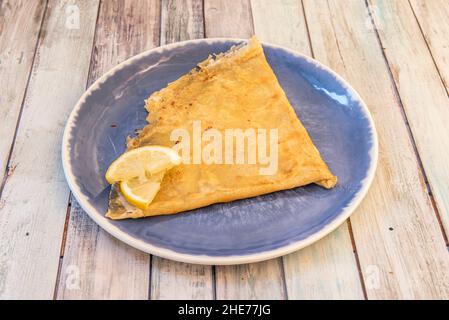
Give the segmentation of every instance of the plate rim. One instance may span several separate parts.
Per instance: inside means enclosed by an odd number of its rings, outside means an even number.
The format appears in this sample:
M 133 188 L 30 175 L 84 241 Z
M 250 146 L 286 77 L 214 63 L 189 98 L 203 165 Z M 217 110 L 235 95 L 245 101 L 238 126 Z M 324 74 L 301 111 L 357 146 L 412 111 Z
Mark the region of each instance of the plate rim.
M 343 208 L 335 218 L 318 231 L 303 239 L 278 248 L 249 254 L 239 255 L 216 256 L 188 254 L 157 246 L 131 236 L 110 223 L 109 219 L 104 216 L 97 214 L 97 210 L 90 204 L 76 183 L 75 177 L 71 169 L 70 160 L 70 142 L 72 128 L 74 127 L 77 114 L 88 96 L 117 71 L 139 59 L 155 52 L 161 52 L 183 46 L 188 44 L 226 42 L 245 42 L 249 39 L 231 38 L 204 38 L 178 42 L 150 49 L 131 57 L 110 69 L 87 88 L 75 105 L 68 118 L 63 132 L 61 155 L 64 174 L 67 182 L 72 193 L 82 208 L 90 217 L 93 221 L 114 237 L 135 248 L 147 253 L 173 260 L 188 263 L 207 265 L 231 265 L 258 262 L 282 256 L 304 248 L 321 239 L 333 231 L 346 221 L 359 205 L 366 195 L 373 181 L 378 163 L 378 134 L 370 111 L 358 92 L 341 76 L 330 68 L 318 61 L 297 51 L 283 46 L 261 41 L 264 46 L 283 50 L 292 55 L 303 59 L 333 76 L 342 86 L 352 93 L 353 99 L 359 102 L 371 128 L 372 146 L 369 152 L 371 163 L 366 176 L 361 182 L 362 187 L 354 196 L 350 203 Z

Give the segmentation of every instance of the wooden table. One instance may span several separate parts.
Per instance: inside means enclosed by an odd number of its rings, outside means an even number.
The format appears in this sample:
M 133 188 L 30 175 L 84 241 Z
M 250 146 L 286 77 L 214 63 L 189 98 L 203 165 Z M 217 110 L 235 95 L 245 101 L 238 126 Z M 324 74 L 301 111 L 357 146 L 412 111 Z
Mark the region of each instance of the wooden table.
M 449 230 L 449 0 L 443 0 L 192 0 L 184 1 L 158 0 L 12 1 L 2 0 L 0 11 L 0 193 L 0 298 L 75 299 L 79 298 L 152 299 L 182 298 L 211 299 L 320 299 L 449 298 L 449 259 L 447 234 Z M 365 200 L 347 222 L 323 240 L 298 252 L 266 262 L 235 266 L 203 266 L 178 263 L 142 253 L 114 239 L 92 222 L 71 196 L 61 168 L 60 148 L 63 128 L 70 111 L 87 86 L 113 66 L 133 55 L 166 43 L 201 37 L 249 37 L 255 33 L 261 40 L 286 46 L 311 56 L 334 69 L 353 85 L 367 103 L 376 123 L 380 142 L 379 164 L 374 182 Z

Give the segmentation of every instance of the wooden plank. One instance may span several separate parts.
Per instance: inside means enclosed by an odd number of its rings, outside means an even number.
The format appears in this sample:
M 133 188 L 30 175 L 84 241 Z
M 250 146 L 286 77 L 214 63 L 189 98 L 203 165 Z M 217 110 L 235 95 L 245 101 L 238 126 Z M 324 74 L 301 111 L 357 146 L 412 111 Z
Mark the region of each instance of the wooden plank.
M 397 88 L 401 98 L 402 102 L 427 178 L 446 232 L 449 233 L 449 151 L 449 136 L 448 132 L 449 114 L 449 101 L 446 89 L 441 79 L 413 13 L 408 1 L 372 1 L 371 6 L 382 18 L 379 34 Z M 439 20 L 435 16 L 434 25 L 439 26 Z M 446 47 L 449 42 L 446 35 Z M 409 63 L 414 60 L 418 63 Z M 448 15 L 445 20 L 449 19 Z
M 94 223 L 73 199 L 65 247 L 57 294 L 58 299 L 148 299 L 150 256 L 127 245 L 112 237 Z M 91 68 L 89 78 L 89 84 L 117 64 L 136 54 L 156 46 L 159 42 L 159 24 L 160 6 L 157 0 L 147 1 L 116 0 L 101 2 L 96 32 Z M 74 286 L 74 271 L 78 277 Z
M 284 283 L 284 279 L 282 271 L 282 260 L 279 258 L 258 263 L 230 266 L 216 266 L 216 291 L 217 299 L 252 299 L 256 300 L 261 299 L 266 299 L 275 300 L 286 299 L 286 293 Z
M 307 55 L 312 55 L 308 36 L 308 32 L 301 1 L 299 0 L 286 0 L 269 2 L 261 0 L 251 0 L 251 6 L 252 16 L 255 32 L 258 38 L 263 41 L 288 47 Z
M 17 298 L 46 299 L 53 297 L 59 261 L 60 249 L 64 227 L 69 191 L 62 170 L 60 152 L 62 134 L 66 119 L 84 89 L 86 83 L 99 1 L 59 1 L 51 0 L 49 3 L 25 100 L 21 119 L 10 162 L 11 167 L 16 168 L 6 181 L 1 198 L 3 205 L 0 216 L 0 299 L 19 299 Z M 76 24 L 76 19 L 66 13 L 73 14 L 79 13 L 83 23 Z
M 203 10 L 202 0 L 189 0 L 185 1 L 171 0 L 162 0 L 161 21 L 162 21 L 161 28 L 161 37 L 160 41 L 161 45 L 192 39 L 204 38 L 204 33 Z
M 421 28 L 438 69 L 445 85 L 446 91 L 449 95 L 449 47 L 448 43 L 449 25 L 449 3 L 445 0 L 434 0 L 430 1 L 420 0 L 409 0 Z
M 213 272 L 211 266 L 206 266 L 182 263 L 152 256 L 151 283 L 151 299 L 211 299 L 214 297 L 213 286 Z M 161 45 L 177 41 L 199 38 L 203 37 L 203 13 L 202 1 L 198 0 L 178 1 L 162 0 L 161 23 Z
M 284 265 L 287 291 L 289 299 L 365 299 L 358 268 L 352 248 L 347 222 L 343 225 L 323 239 L 312 245 L 294 253 L 284 257 Z
M 39 32 L 46 5 L 46 1 L 31 1 L 21 0 L 19 1 L 4 1 L 0 3 L 0 87 L 2 90 L 0 97 L 0 181 L 3 179 L 6 168 L 11 146 L 12 145 L 29 76 L 31 69 Z
M 149 283 L 149 255 L 139 251 L 114 238 L 97 226 L 81 208 L 75 202 L 70 212 L 70 218 L 68 225 L 67 237 L 56 295 L 56 299 L 147 299 Z
M 187 300 L 194 299 L 202 300 L 207 299 L 213 299 L 213 283 L 212 266 L 207 266 L 197 265 L 177 262 L 153 256 L 152 266 L 151 291 L 151 299 L 157 300 L 164 299 L 183 299 Z
M 233 1 L 219 0 L 205 0 L 204 3 L 205 35 L 208 37 L 220 37 L 243 38 L 248 38 L 252 36 L 253 32 L 251 10 L 251 6 L 249 0 L 237 0 Z
M 304 6 L 315 57 L 338 71 L 359 91 L 370 109 L 378 130 L 380 146 L 380 156 L 375 180 L 368 195 L 351 219 L 354 238 L 366 287 L 367 296 L 371 299 L 399 298 L 403 299 L 416 298 L 447 298 L 449 294 L 449 258 L 441 231 L 433 209 L 403 116 L 397 96 L 375 32 L 370 25 L 371 20 L 364 1 L 314 1 L 304 0 Z
M 355 255 L 353 249 L 347 223 L 345 223 L 330 235 L 317 243 L 302 250 L 284 257 L 284 267 L 288 299 L 363 299 L 364 297 Z M 295 0 L 285 0 L 281 2 L 267 2 L 263 0 L 252 0 L 251 5 L 255 31 L 260 40 L 289 47 L 307 55 L 312 55 L 308 37 L 307 27 L 301 1 Z
M 235 299 L 281 299 L 285 298 L 284 281 L 280 259 L 274 259 L 269 261 L 255 264 L 251 264 L 232 266 L 216 266 L 216 294 L 217 298 Z M 204 4 L 205 6 L 205 23 L 206 33 L 208 37 L 226 37 L 247 38 L 251 37 L 254 33 L 252 21 L 250 1 L 244 0 L 236 1 L 216 0 L 206 0 Z

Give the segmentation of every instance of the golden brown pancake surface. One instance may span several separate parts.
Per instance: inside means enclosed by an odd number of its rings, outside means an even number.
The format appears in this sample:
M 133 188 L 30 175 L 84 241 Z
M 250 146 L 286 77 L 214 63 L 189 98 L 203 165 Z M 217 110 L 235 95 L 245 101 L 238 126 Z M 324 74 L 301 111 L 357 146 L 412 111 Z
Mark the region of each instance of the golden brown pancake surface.
M 113 219 L 135 218 L 165 214 L 173 214 L 221 202 L 226 202 L 255 196 L 315 183 L 327 188 L 332 188 L 338 180 L 330 171 L 295 113 L 275 75 L 265 58 L 262 47 L 257 39 L 253 37 L 246 45 L 200 63 L 198 67 L 161 90 L 152 94 L 146 102 L 146 108 L 149 112 L 148 124 L 137 137 L 128 141 L 128 149 L 149 145 L 159 145 L 177 148 L 178 141 L 169 140 L 174 129 L 184 129 L 191 137 L 190 146 L 193 151 L 194 127 L 200 125 L 202 135 L 213 129 L 223 133 L 228 129 L 253 129 L 256 134 L 259 129 L 266 130 L 267 136 L 271 129 L 277 130 L 277 170 L 272 174 L 261 174 L 261 168 L 267 168 L 266 164 L 259 163 L 227 164 L 184 163 L 167 172 L 162 182 L 161 188 L 148 209 L 142 210 L 127 204 L 115 185 L 111 192 L 107 216 Z M 200 143 L 203 151 L 208 142 L 204 140 Z M 238 151 L 234 142 L 233 150 L 234 158 Z M 225 149 L 224 142 L 222 148 L 224 155 Z M 265 142 L 270 143 L 268 135 Z M 276 149 L 270 147 L 269 151 Z M 190 158 L 192 163 L 193 153 Z

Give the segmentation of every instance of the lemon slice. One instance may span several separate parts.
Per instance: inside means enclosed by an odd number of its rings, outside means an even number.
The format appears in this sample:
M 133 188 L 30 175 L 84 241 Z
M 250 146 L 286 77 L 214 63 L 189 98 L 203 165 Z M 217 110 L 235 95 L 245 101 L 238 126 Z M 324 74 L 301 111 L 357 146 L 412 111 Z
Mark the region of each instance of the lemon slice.
M 122 155 L 111 164 L 106 173 L 105 178 L 111 184 L 118 183 L 122 194 L 128 203 L 140 209 L 145 209 L 150 205 L 160 188 L 161 183 L 166 171 L 181 163 L 181 159 L 175 151 L 168 147 L 156 146 L 144 146 L 127 152 Z
M 165 171 L 162 171 L 153 175 L 149 178 L 146 179 L 136 178 L 120 182 L 120 190 L 127 202 L 136 207 L 142 209 L 146 209 L 151 203 L 155 197 L 160 188 L 161 183 L 163 178 L 165 174 Z
M 170 148 L 161 146 L 144 146 L 124 153 L 111 164 L 108 169 L 105 176 L 106 180 L 111 184 L 118 182 L 127 181 L 135 178 L 139 178 L 142 184 L 146 175 L 153 175 L 159 172 L 165 171 L 176 165 L 180 164 L 181 160 L 177 152 Z

